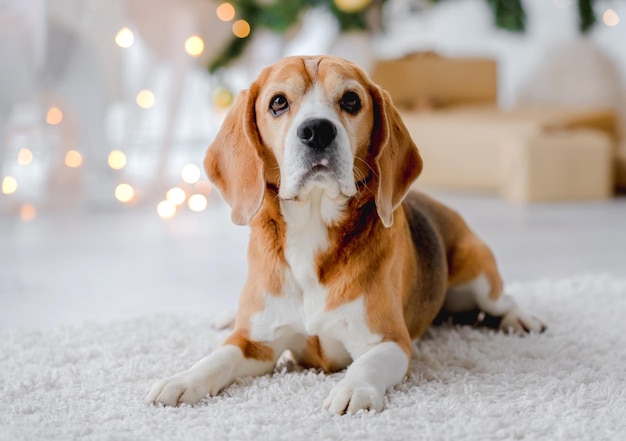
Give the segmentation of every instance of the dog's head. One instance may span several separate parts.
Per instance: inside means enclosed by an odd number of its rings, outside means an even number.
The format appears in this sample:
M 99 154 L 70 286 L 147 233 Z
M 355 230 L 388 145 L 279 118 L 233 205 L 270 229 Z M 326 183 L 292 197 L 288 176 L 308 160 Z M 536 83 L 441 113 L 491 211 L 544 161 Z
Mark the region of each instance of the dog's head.
M 281 200 L 306 200 L 313 189 L 320 188 L 332 199 L 343 200 L 355 197 L 374 197 L 379 217 L 385 226 L 392 226 L 394 212 L 421 171 L 422 163 L 419 153 L 388 94 L 372 83 L 364 72 L 344 59 L 325 57 L 289 57 L 265 69 L 249 89 L 240 93 L 207 153 L 204 164 L 208 176 L 232 208 L 232 219 L 236 224 L 247 225 L 261 207 L 267 187 L 275 188 Z

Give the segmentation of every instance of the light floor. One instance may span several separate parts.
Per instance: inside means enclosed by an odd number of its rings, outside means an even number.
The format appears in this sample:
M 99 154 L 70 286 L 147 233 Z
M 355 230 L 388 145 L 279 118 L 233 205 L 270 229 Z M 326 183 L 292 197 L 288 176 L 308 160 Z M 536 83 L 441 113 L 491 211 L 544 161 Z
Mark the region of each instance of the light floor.
M 12 217 L 0 217 L 0 328 L 48 328 L 90 321 L 108 321 L 161 313 L 189 313 L 209 316 L 236 307 L 238 293 L 246 275 L 246 248 L 248 229 L 231 225 L 227 208 L 215 194 L 208 210 L 202 213 L 184 212 L 167 221 L 158 218 L 152 207 L 128 208 L 113 212 L 102 212 L 45 214 L 28 223 Z M 439 192 L 430 192 L 458 210 L 475 230 L 493 247 L 506 282 L 511 282 L 594 273 L 607 273 L 626 276 L 626 198 L 602 202 L 540 204 L 527 206 L 513 205 L 495 197 Z

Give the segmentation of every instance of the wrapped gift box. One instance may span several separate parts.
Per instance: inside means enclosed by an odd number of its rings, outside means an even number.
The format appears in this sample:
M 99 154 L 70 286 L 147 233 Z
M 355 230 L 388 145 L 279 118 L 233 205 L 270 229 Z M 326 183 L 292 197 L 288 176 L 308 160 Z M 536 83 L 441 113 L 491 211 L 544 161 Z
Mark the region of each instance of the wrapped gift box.
M 573 129 L 575 130 L 546 132 L 511 142 L 509 164 L 504 166 L 507 172 L 500 186 L 500 191 L 508 200 L 527 202 L 544 201 L 601 199 L 610 197 L 613 192 L 613 143 L 608 135 L 599 131 L 583 129 Z
M 457 108 L 439 112 L 403 112 L 404 120 L 424 159 L 424 170 L 416 185 L 421 184 L 496 192 L 511 200 L 525 202 L 556 200 L 599 199 L 610 197 L 613 192 L 616 118 L 613 112 L 601 110 L 563 110 L 555 109 L 502 111 L 495 108 Z
M 382 60 L 377 63 L 372 74 L 373 81 L 389 92 L 397 107 L 408 109 L 428 107 L 436 108 L 461 105 L 476 104 L 493 104 L 497 102 L 497 68 L 495 60 L 484 58 L 450 58 L 442 57 L 430 52 L 412 54 L 400 59 Z

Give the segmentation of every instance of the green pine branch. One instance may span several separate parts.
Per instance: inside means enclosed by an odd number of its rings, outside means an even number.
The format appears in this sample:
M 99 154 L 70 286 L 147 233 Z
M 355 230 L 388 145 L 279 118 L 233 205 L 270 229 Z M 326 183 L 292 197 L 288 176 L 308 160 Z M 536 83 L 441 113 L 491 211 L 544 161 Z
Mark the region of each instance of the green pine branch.
M 354 30 L 366 30 L 368 26 L 367 21 L 366 10 L 353 13 L 346 13 L 337 8 L 333 0 L 299 0 L 277 1 L 265 6 L 261 5 L 255 0 L 230 0 L 237 12 L 237 18 L 246 20 L 251 25 L 251 33 L 245 38 L 234 37 L 231 41 L 209 65 L 209 71 L 213 72 L 225 66 L 242 54 L 254 32 L 258 28 L 264 28 L 283 33 L 300 20 L 302 14 L 309 9 L 323 5 L 331 11 L 337 20 L 342 32 Z M 513 32 L 524 32 L 526 27 L 526 16 L 521 0 L 486 0 L 493 14 L 495 24 L 498 28 Z M 594 11 L 594 0 L 577 0 L 579 16 L 579 28 L 581 33 L 588 33 L 597 21 Z M 444 0 L 429 0 L 433 3 L 438 3 Z M 385 0 L 371 3 L 381 5 Z
M 521 32 L 525 31 L 525 23 L 526 19 L 525 12 L 519 0 L 487 0 L 493 12 L 495 23 L 497 27 L 511 32 Z
M 579 22 L 579 28 L 580 32 L 585 34 L 589 32 L 593 27 L 596 22 L 596 19 L 594 11 L 594 0 L 578 0 Z

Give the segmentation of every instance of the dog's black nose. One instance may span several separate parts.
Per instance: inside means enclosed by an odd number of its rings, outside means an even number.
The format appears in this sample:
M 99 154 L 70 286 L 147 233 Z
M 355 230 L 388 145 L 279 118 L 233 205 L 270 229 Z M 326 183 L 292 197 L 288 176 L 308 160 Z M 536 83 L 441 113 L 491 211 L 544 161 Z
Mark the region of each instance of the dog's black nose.
M 329 120 L 321 118 L 312 118 L 301 123 L 297 130 L 297 135 L 302 142 L 308 146 L 315 149 L 323 149 L 327 147 L 332 143 L 336 136 L 337 130 L 335 125 Z

